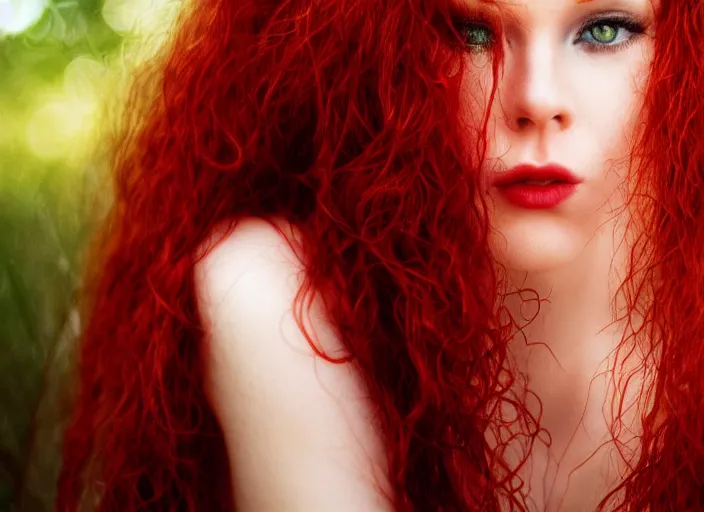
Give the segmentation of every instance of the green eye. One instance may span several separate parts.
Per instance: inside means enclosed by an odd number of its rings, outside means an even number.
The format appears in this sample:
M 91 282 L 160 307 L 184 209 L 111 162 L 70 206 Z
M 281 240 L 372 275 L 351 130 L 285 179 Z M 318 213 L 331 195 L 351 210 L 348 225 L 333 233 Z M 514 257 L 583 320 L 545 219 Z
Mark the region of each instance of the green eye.
M 618 28 L 612 25 L 604 24 L 596 25 L 589 28 L 588 31 L 591 36 L 597 43 L 604 44 L 609 44 L 613 43 L 616 39 L 618 35 Z
M 459 32 L 466 46 L 472 49 L 480 51 L 485 50 L 493 44 L 493 34 L 491 30 L 488 26 L 478 23 L 466 22 L 459 26 Z
M 610 16 L 595 20 L 585 24 L 579 32 L 575 43 L 580 43 L 593 51 L 607 50 L 609 51 L 624 47 L 645 31 L 643 23 L 635 19 L 621 16 Z

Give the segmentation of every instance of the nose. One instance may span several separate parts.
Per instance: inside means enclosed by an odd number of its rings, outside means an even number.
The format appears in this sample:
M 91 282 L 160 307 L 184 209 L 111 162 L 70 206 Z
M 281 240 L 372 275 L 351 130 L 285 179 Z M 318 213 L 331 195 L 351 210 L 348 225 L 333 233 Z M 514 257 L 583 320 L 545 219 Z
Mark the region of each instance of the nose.
M 506 122 L 510 129 L 517 132 L 535 131 L 542 132 L 567 130 L 574 122 L 574 114 L 570 99 L 569 87 L 565 83 L 568 71 L 562 66 L 558 55 L 549 43 L 542 44 L 538 42 L 527 44 L 506 53 L 501 100 Z

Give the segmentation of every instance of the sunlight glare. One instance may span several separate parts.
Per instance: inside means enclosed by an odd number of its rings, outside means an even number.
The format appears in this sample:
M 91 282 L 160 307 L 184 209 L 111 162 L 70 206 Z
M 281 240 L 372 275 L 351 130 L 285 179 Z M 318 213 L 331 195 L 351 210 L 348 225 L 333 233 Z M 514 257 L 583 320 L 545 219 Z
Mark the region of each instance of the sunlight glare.
M 0 0 L 0 36 L 19 34 L 32 26 L 40 20 L 48 4 L 48 0 Z

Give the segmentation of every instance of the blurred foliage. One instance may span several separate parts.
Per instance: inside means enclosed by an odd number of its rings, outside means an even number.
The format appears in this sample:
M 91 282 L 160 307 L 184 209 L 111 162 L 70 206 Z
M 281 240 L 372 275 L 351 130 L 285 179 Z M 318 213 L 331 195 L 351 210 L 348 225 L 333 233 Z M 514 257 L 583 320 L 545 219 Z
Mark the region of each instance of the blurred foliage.
M 105 101 L 106 90 L 96 80 L 117 80 L 101 70 L 119 67 L 124 42 L 133 35 L 112 27 L 105 21 L 103 0 L 50 0 L 40 20 L 20 34 L 0 36 L 0 511 L 51 511 L 59 462 L 59 439 L 66 407 L 61 403 L 60 383 L 65 380 L 68 358 L 80 322 L 74 306 L 81 268 L 81 256 L 89 230 L 99 214 L 94 208 L 95 183 L 105 162 L 91 150 L 99 136 L 91 113 L 91 101 Z M 134 9 L 148 0 L 118 0 Z M 69 81 L 68 71 L 76 61 L 82 66 L 73 66 L 73 82 Z M 74 105 L 83 105 L 82 118 Z M 31 0 L 0 0 L 6 2 Z

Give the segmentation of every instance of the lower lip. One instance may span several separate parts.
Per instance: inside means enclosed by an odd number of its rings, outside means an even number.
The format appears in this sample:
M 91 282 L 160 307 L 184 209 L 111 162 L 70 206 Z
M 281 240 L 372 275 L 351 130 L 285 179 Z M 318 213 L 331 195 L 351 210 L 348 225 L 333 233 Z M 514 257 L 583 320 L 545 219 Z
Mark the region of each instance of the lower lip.
M 557 183 L 545 185 L 534 185 L 523 183 L 516 183 L 496 187 L 509 203 L 522 208 L 531 209 L 549 209 L 554 208 L 566 200 L 576 192 L 577 184 L 561 183 Z

